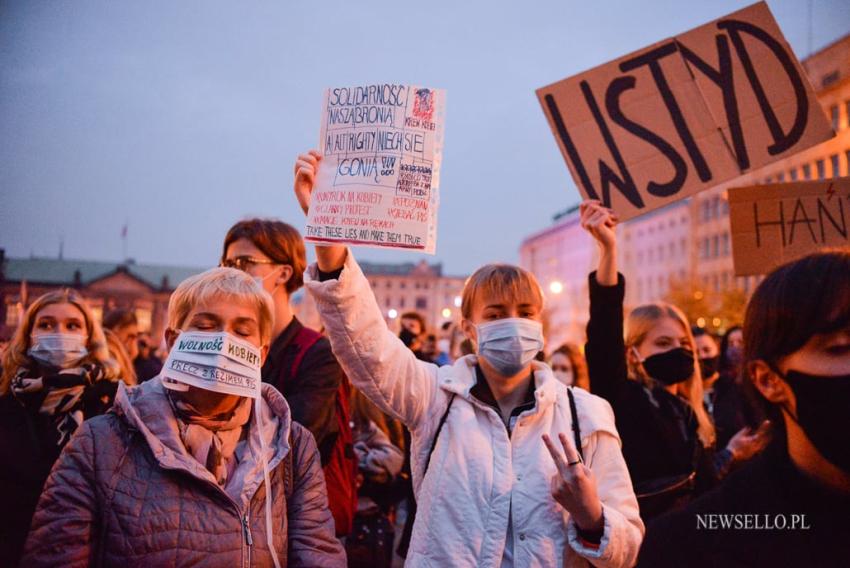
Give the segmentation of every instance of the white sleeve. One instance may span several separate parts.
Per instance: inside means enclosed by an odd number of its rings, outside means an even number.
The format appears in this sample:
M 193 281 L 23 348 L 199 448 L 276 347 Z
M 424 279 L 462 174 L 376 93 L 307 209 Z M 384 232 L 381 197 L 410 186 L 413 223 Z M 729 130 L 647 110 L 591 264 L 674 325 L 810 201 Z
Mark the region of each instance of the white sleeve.
M 382 410 L 402 421 L 411 430 L 417 430 L 429 413 L 439 412 L 433 404 L 438 394 L 437 365 L 421 361 L 388 328 L 368 281 L 349 249 L 340 278 L 319 282 L 318 266 L 312 264 L 305 273 L 305 287 L 315 300 L 321 320 L 326 329 L 335 356 L 353 385 Z
M 601 568 L 612 568 L 631 567 L 636 563 L 645 528 L 639 514 L 639 508 L 618 438 L 605 430 L 597 430 L 591 437 L 591 443 L 588 447 L 590 455 L 586 461 L 596 480 L 598 494 L 603 506 L 604 526 L 602 538 L 597 548 L 588 544 L 579 537 L 575 523 L 570 518 L 567 525 L 569 546 L 594 566 Z

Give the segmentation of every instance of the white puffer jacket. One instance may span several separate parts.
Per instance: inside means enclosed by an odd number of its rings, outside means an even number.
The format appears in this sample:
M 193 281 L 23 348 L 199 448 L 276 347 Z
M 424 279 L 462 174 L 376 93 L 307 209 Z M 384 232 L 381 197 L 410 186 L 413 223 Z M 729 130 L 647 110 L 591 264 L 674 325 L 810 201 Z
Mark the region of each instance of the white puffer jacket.
M 594 474 L 604 513 L 604 534 L 597 549 L 581 542 L 569 514 L 550 495 L 550 479 L 557 469 L 540 436 L 547 432 L 554 440 L 560 432 L 572 436 L 572 419 L 566 389 L 544 364 L 534 364 L 536 408 L 521 414 L 510 437 L 497 411 L 469 395 L 475 383 L 475 356 L 466 356 L 450 366 L 441 367 L 418 360 L 387 327 L 369 284 L 350 251 L 339 279 L 320 282 L 315 264 L 305 274 L 306 287 L 314 297 L 336 357 L 355 386 L 384 411 L 400 419 L 412 433 L 412 474 L 418 509 L 406 566 L 463 566 L 499 567 L 502 561 L 510 514 L 513 519 L 513 563 L 515 567 L 570 566 L 628 567 L 636 562 L 644 528 L 622 453 L 612 411 L 607 401 L 579 389 L 574 389 L 585 461 Z M 456 394 L 424 478 L 425 465 L 440 418 L 445 412 L 452 394 Z

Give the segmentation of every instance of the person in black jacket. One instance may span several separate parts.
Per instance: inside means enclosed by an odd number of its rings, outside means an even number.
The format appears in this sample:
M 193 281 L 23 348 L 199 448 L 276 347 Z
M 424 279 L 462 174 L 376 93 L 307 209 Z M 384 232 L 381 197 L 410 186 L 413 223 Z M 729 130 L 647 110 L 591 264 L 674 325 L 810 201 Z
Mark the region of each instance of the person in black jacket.
M 102 414 L 110 408 L 116 394 L 119 367 L 109 356 L 103 331 L 83 298 L 74 291 L 68 289 L 44 294 L 30 305 L 4 356 L 0 393 L 0 483 L 0 567 L 17 565 L 44 482 L 61 451 L 84 419 Z
M 228 232 L 224 240 L 221 265 L 240 269 L 251 275 L 273 298 L 275 309 L 271 346 L 262 370 L 263 381 L 272 384 L 283 394 L 291 409 L 293 420 L 306 427 L 316 439 L 328 488 L 329 505 L 335 520 L 337 535 L 341 537 L 350 531 L 356 505 L 356 459 L 353 451 L 348 410 L 350 387 L 332 351 L 327 338 L 304 326 L 294 315 L 290 302 L 291 295 L 303 286 L 303 274 L 306 267 L 306 257 L 304 243 L 298 230 L 282 221 L 271 219 L 248 219 L 236 223 Z
M 323 336 L 305 353 L 294 374 L 292 370 L 299 348 L 292 342 L 303 326 L 294 315 L 290 302 L 290 296 L 303 286 L 303 273 L 306 267 L 305 248 L 300 233 L 293 227 L 280 221 L 271 219 L 250 219 L 237 222 L 228 232 L 224 241 L 221 265 L 241 269 L 254 277 L 273 298 L 276 307 L 270 352 L 262 371 L 263 380 L 272 384 L 283 394 L 290 406 L 294 420 L 306 427 L 316 438 L 323 466 L 327 464 L 338 433 L 335 415 L 335 402 L 342 375 L 342 371 L 331 351 L 329 341 Z
M 649 528 L 639 564 L 648 567 L 701 567 L 846 566 L 850 557 L 850 367 L 850 250 L 814 254 L 776 269 L 758 286 L 748 306 L 744 326 L 746 387 L 776 427 L 772 443 L 764 453 L 728 477 L 724 483 L 683 510 L 657 519 Z
M 586 351 L 591 391 L 611 402 L 623 443 L 623 451 L 641 508 L 642 518 L 647 519 L 684 504 L 695 495 L 712 487 L 727 471 L 737 456 L 743 454 L 745 448 L 757 443 L 760 433 L 743 432 L 719 452 L 714 452 L 715 428 L 703 405 L 702 383 L 691 330 L 686 318 L 677 307 L 662 302 L 636 307 L 630 314 L 624 339 L 623 303 L 626 281 L 616 268 L 616 215 L 594 200 L 581 204 L 581 224 L 600 244 L 599 269 L 589 275 L 590 305 Z

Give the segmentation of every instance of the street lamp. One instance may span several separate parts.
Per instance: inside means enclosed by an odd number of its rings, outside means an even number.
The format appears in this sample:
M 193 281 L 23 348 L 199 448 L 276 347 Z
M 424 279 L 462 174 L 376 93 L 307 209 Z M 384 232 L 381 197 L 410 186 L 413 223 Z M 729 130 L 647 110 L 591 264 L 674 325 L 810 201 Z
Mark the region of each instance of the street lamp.
M 390 309 L 388 312 L 388 317 L 391 319 L 396 319 L 398 315 L 398 313 L 396 309 Z
M 462 300 L 461 296 L 455 296 L 454 300 L 454 304 L 456 308 L 460 308 L 462 304 Z
M 563 284 L 559 281 L 555 280 L 557 281 L 552 281 L 549 286 L 550 291 L 554 294 L 560 294 L 563 290 Z
M 443 318 L 447 319 L 451 317 L 451 310 L 448 308 L 444 308 L 441 313 L 441 314 Z

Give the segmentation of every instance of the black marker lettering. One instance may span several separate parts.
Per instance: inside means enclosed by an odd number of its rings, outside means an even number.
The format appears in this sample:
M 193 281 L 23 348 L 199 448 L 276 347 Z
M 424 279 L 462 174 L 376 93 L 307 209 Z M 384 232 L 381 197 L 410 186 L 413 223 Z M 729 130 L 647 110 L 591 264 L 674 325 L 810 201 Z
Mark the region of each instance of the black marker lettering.
M 673 179 L 663 184 L 652 181 L 648 182 L 647 190 L 650 194 L 660 197 L 666 197 L 674 195 L 680 190 L 686 180 L 688 168 L 683 158 L 669 143 L 655 133 L 627 118 L 623 113 L 619 102 L 620 96 L 624 91 L 634 88 L 636 80 L 632 75 L 618 78 L 611 82 L 606 93 L 606 109 L 612 120 L 626 130 L 657 148 L 670 162 L 675 170 Z
M 807 124 L 809 103 L 804 83 L 795 66 L 792 58 L 779 42 L 762 29 L 750 23 L 736 20 L 723 20 L 717 23 L 717 27 L 728 32 L 747 76 L 774 141 L 767 149 L 770 155 L 777 155 L 793 147 L 801 139 Z M 745 33 L 758 40 L 773 52 L 792 84 L 797 106 L 794 122 L 788 133 L 784 132 L 767 98 L 740 33 Z
M 727 36 L 721 35 L 716 35 L 716 44 L 719 68 L 715 69 L 688 48 L 681 43 L 677 43 L 679 49 L 687 62 L 691 63 L 703 74 L 721 89 L 724 107 L 736 159 L 740 170 L 743 171 L 751 167 L 741 125 L 734 85 L 733 68 Z
M 624 72 L 631 71 L 641 66 L 648 65 L 651 73 L 682 142 L 686 149 L 701 181 L 705 182 L 712 179 L 712 174 L 688 127 L 681 110 L 667 81 L 659 62 L 661 58 L 676 53 L 677 49 L 676 44 L 671 42 L 627 61 L 623 61 L 619 66 L 620 70 Z

